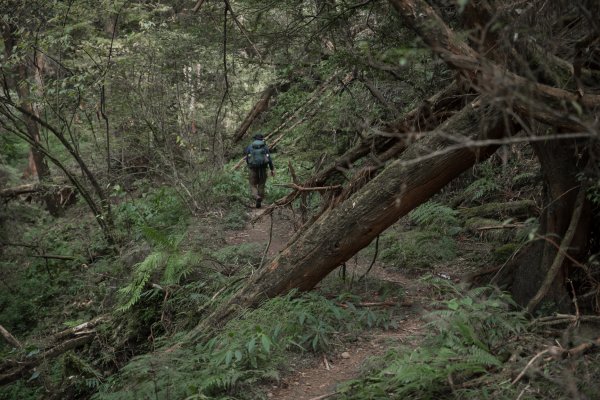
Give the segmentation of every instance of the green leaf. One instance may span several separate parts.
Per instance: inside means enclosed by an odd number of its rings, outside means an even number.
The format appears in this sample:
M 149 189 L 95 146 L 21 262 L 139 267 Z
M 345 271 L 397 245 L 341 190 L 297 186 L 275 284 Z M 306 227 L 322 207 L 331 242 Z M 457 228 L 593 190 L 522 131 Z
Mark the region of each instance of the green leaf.
M 266 353 L 269 353 L 270 351 L 271 342 L 269 338 L 265 335 L 261 335 L 261 343 L 263 348 Z
M 34 380 L 38 378 L 40 374 L 38 371 L 34 371 L 28 380 L 29 381 L 30 381 Z
M 234 354 L 235 354 L 235 357 L 238 362 L 242 360 L 243 356 L 241 351 L 240 350 L 236 350 Z
M 459 305 L 455 298 L 447 302 L 447 307 L 451 310 L 455 311 L 459 309 L 460 306 Z
M 247 343 L 247 348 L 249 353 L 252 354 L 253 354 L 254 351 L 256 346 L 256 340 L 257 339 L 253 338 Z

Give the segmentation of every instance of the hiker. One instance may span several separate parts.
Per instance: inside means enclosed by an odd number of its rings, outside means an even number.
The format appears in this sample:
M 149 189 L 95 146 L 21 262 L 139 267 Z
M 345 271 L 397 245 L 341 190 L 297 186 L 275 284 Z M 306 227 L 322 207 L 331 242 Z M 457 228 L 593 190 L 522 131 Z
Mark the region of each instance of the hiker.
M 246 160 L 249 171 L 249 181 L 252 195 L 256 201 L 256 208 L 261 208 L 261 203 L 264 196 L 265 185 L 267 178 L 267 165 L 269 168 L 272 176 L 275 176 L 274 166 L 270 156 L 269 150 L 265 142 L 264 137 L 261 133 L 258 133 L 253 136 L 254 141 L 250 145 L 246 147 L 245 152 Z

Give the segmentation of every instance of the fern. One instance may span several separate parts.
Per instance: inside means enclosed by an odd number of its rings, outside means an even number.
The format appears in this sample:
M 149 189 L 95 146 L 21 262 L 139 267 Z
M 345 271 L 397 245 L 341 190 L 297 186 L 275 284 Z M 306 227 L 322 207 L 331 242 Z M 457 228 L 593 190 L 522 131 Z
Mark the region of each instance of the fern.
M 497 182 L 490 176 L 486 176 L 476 180 L 469 185 L 465 190 L 463 197 L 468 198 L 472 200 L 477 200 L 482 199 L 491 194 L 498 191 L 500 188 Z
M 155 271 L 162 267 L 169 260 L 169 254 L 162 252 L 156 252 L 150 254 L 145 260 L 135 266 L 132 281 L 126 286 L 118 290 L 121 297 L 121 305 L 117 307 L 117 311 L 123 312 L 129 309 L 140 300 L 143 290 Z
M 127 285 L 119 290 L 120 300 L 120 304 L 117 308 L 117 312 L 123 312 L 132 308 L 141 298 L 144 292 L 146 286 L 153 276 L 157 275 L 159 271 L 163 270 L 162 278 L 159 283 L 165 285 L 174 285 L 179 283 L 183 279 L 188 276 L 191 271 L 201 263 L 201 256 L 193 252 L 181 252 L 180 247 L 185 235 L 166 235 L 150 227 L 143 227 L 144 234 L 150 242 L 154 244 L 157 250 L 153 252 L 143 261 L 135 265 L 131 282 Z
M 367 377 L 349 384 L 344 390 L 346 398 L 354 399 L 371 398 L 403 398 L 426 399 L 438 398 L 449 389 L 448 384 L 449 377 L 458 382 L 471 379 L 488 371 L 503 366 L 496 349 L 504 347 L 508 340 L 525 327 L 525 319 L 522 313 L 509 312 L 508 308 L 512 302 L 506 295 L 492 288 L 478 288 L 463 295 L 456 287 L 450 292 L 461 295 L 445 301 L 446 308 L 431 314 L 433 321 L 429 324 L 435 330 L 418 349 L 411 351 L 400 349 L 390 352 L 382 363 L 387 366 Z
M 457 217 L 458 213 L 457 211 L 449 207 L 433 201 L 428 201 L 410 212 L 408 216 L 410 220 L 421 226 L 430 226 L 437 227 L 444 226 L 444 227 L 457 225 L 458 221 Z

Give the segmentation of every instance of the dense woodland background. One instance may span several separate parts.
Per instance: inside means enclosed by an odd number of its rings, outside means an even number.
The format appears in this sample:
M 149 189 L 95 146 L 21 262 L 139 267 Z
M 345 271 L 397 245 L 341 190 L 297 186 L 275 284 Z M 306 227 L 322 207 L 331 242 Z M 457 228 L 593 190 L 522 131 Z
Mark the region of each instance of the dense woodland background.
M 0 0 L 2 41 L 0 61 L 0 399 L 153 399 L 266 398 L 273 385 L 280 385 L 299 363 L 327 358 L 374 333 L 402 329 L 408 288 L 381 278 L 383 270 L 418 284 L 413 311 L 423 322 L 418 340 L 390 344 L 387 353 L 371 360 L 361 376 L 339 387 L 330 398 L 599 399 L 600 243 L 600 145 L 600 3 L 594 0 L 314 0 L 310 1 L 206 0 Z M 257 131 L 266 134 L 278 175 L 268 181 L 265 209 L 253 210 L 241 151 Z M 261 239 L 252 237 L 256 223 L 265 228 Z M 268 251 L 279 240 L 281 252 Z

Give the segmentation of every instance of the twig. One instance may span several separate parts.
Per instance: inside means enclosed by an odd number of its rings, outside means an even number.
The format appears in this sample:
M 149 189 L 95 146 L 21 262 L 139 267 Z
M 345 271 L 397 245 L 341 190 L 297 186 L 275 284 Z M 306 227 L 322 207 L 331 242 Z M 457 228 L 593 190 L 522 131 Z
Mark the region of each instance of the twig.
M 517 383 L 524 375 L 530 366 L 539 358 L 545 354 L 549 352 L 549 349 L 545 349 L 534 356 L 528 363 L 518 376 L 513 380 L 511 384 L 513 385 Z
M 281 186 L 290 188 L 300 192 L 313 191 L 323 191 L 336 190 L 342 188 L 342 185 L 336 185 L 317 187 L 304 187 L 294 183 L 286 183 L 284 184 L 276 184 L 273 186 Z
M 539 318 L 531 322 L 531 326 L 535 325 L 546 326 L 553 325 L 557 325 L 576 322 L 600 322 L 600 316 L 586 315 L 578 315 L 557 314 L 557 315 Z
M 525 224 L 521 224 L 515 223 L 517 224 L 508 224 L 489 226 L 485 226 L 477 228 L 477 230 L 487 230 L 506 229 L 519 228 L 525 226 Z
M 580 317 L 580 312 L 577 297 L 573 284 L 571 279 L 568 279 L 568 282 L 570 285 L 573 297 L 573 301 L 575 308 L 576 313 L 575 316 L 576 316 L 575 325 L 578 325 Z
M 197 13 L 198 12 L 205 1 L 206 0 L 198 0 L 193 9 L 192 10 L 193 13 Z
M 398 303 L 394 301 L 384 301 L 382 302 L 365 302 L 354 304 L 352 304 L 356 307 L 388 307 L 397 305 Z M 338 306 L 342 308 L 347 308 L 350 306 L 347 304 L 343 303 L 339 303 Z
M 592 348 L 596 346 L 600 346 L 600 337 L 589 342 L 583 343 L 575 347 L 565 351 L 565 355 L 568 356 L 575 356 L 579 355 Z
M 77 258 L 72 256 L 54 255 L 47 254 L 43 254 L 41 255 L 30 255 L 30 257 L 37 258 L 51 259 L 64 260 L 74 260 Z
M 228 8 L 233 20 L 249 43 L 251 45 L 258 56 L 258 57 L 262 62 L 262 56 L 260 52 L 256 46 L 252 41 L 249 36 L 246 29 L 245 28 L 239 21 L 229 1 L 230 0 L 224 0 L 225 3 Z
M 327 357 L 324 353 L 323 358 L 323 362 L 325 366 L 326 370 L 330 371 L 329 370 L 331 369 L 327 359 Z
M 340 391 L 335 391 L 337 392 L 333 392 L 326 394 L 315 397 L 314 397 L 308 400 L 320 400 L 328 398 L 333 396 L 340 393 L 338 392 Z
M 379 240 L 380 236 L 378 235 L 376 239 L 375 248 L 375 252 L 372 260 L 367 270 L 358 280 L 358 282 L 359 282 L 368 275 L 368 274 L 372 268 L 376 260 L 378 255 L 379 245 Z
M 273 216 L 274 215 L 270 214 L 270 222 L 269 239 L 262 256 L 258 269 L 262 268 L 265 259 L 269 249 L 272 241 L 273 225 Z
M 529 389 L 530 385 L 529 384 L 521 391 L 516 400 L 520 400 L 527 389 Z

